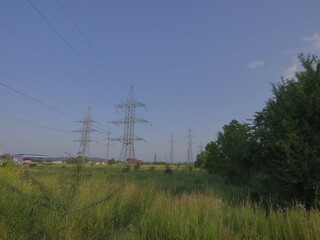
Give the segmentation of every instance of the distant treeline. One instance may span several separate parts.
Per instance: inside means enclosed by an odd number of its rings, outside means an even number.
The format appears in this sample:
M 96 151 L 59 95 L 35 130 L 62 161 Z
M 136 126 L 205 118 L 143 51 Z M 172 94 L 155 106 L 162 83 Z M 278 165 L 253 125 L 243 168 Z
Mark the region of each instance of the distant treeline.
M 245 123 L 241 123 L 234 119 L 228 124 L 224 125 L 223 130 L 217 134 L 216 140 L 207 144 L 205 150 L 198 155 L 195 166 L 206 169 L 210 172 L 223 176 L 230 183 L 249 187 L 253 199 L 259 201 L 261 200 L 274 205 L 283 207 L 298 203 L 304 204 L 308 208 L 319 205 L 320 167 L 320 61 L 318 57 L 300 54 L 299 58 L 304 70 L 298 71 L 293 79 L 283 79 L 280 83 L 272 85 L 273 97 L 268 100 L 265 106 L 260 112 L 256 112 L 253 119 Z

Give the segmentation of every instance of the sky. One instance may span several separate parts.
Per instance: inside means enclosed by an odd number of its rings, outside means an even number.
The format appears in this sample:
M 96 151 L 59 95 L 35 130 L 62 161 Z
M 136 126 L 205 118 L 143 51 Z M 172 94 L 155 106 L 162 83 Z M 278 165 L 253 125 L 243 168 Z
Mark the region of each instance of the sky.
M 124 102 L 129 94 L 130 86 L 134 86 L 136 101 L 147 104 L 147 109 L 137 107 L 135 116 L 148 120 L 150 124 L 136 124 L 134 134 L 147 140 L 135 143 L 136 158 L 146 161 L 169 161 L 172 133 L 174 142 L 174 162 L 187 161 L 187 129 L 192 128 L 193 156 L 194 160 L 200 148 L 215 139 L 218 131 L 233 119 L 244 122 L 254 117 L 255 112 L 262 110 L 268 98 L 272 97 L 271 84 L 281 81 L 281 77 L 292 78 L 301 68 L 297 57 L 299 53 L 320 55 L 320 35 L 319 18 L 320 0 L 307 0 L 257 1 L 249 0 L 238 1 L 194 0 L 164 0 L 160 1 L 140 0 L 133 1 L 127 0 L 2 0 L 0 10 L 0 150 L 5 153 L 16 154 L 21 153 L 46 154 L 51 157 L 74 156 L 78 153 L 80 134 L 75 131 L 82 127 L 81 122 L 90 106 L 95 130 L 91 135 L 90 156 L 106 158 L 106 141 L 108 129 L 112 132 L 111 137 L 115 138 L 123 135 L 123 127 L 109 123 L 124 118 L 124 112 L 114 106 Z M 119 159 L 122 143 L 111 142 L 109 152 L 109 158 Z

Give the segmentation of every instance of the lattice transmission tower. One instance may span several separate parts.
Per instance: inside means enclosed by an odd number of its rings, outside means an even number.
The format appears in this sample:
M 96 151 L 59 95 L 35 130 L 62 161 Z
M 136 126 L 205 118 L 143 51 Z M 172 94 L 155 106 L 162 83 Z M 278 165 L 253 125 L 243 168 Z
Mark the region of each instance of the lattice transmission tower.
M 171 143 L 170 152 L 170 163 L 173 163 L 174 161 L 174 142 L 175 142 L 173 138 L 173 133 L 171 133 L 171 140 L 169 142 Z
M 203 147 L 202 142 L 200 142 L 200 144 L 198 146 L 198 152 L 200 153 L 204 151 L 204 145 Z
M 89 107 L 85 116 L 82 120 L 78 121 L 78 122 L 82 123 L 82 127 L 74 132 L 80 133 L 81 135 L 80 139 L 74 141 L 76 142 L 80 142 L 80 144 L 78 152 L 78 156 L 84 157 L 87 158 L 89 157 L 89 144 L 92 140 L 91 139 L 91 134 L 92 132 L 96 132 L 98 131 L 92 128 L 92 123 L 95 122 L 92 118 L 91 116 L 91 112 L 90 107 Z
M 110 160 L 109 159 L 109 154 L 110 140 L 112 140 L 111 137 L 111 133 L 110 128 L 107 133 L 107 138 L 104 140 L 107 140 L 106 145 L 106 161 Z
M 192 133 L 193 132 L 190 126 L 187 131 L 187 137 L 186 135 L 188 148 L 187 151 L 187 161 L 188 163 L 192 163 L 193 161 L 193 151 L 192 149 L 193 143 L 192 139 L 195 137 L 192 135 Z
M 138 118 L 136 116 L 136 108 L 141 107 L 146 108 L 146 104 L 139 102 L 135 101 L 134 88 L 132 85 L 127 99 L 125 102 L 115 105 L 117 109 L 122 109 L 125 113 L 125 118 L 123 119 L 117 120 L 110 122 L 116 125 L 123 124 L 124 126 L 124 132 L 123 137 L 114 138 L 113 141 L 119 141 L 123 144 L 120 155 L 119 160 L 122 160 L 125 164 L 129 160 L 135 159 L 135 154 L 134 141 L 144 140 L 143 138 L 135 136 L 135 123 L 148 123 L 148 121 L 144 119 Z

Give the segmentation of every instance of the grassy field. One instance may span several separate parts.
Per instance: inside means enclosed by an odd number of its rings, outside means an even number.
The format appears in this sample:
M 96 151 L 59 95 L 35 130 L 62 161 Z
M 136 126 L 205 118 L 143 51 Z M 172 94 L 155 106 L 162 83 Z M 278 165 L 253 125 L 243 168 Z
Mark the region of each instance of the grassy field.
M 150 165 L 142 166 L 139 170 L 126 172 L 119 166 L 87 166 L 81 171 L 80 178 L 75 177 L 75 168 L 71 165 L 49 165 L 39 164 L 31 168 L 27 166 L 13 166 L 0 169 L 0 239 L 124 239 L 255 239 L 320 239 L 320 212 L 316 210 L 306 211 L 303 206 L 297 206 L 291 209 L 277 211 L 272 209 L 267 216 L 263 207 L 251 203 L 247 200 L 248 190 L 236 188 L 226 184 L 217 177 L 198 170 L 191 171 L 185 166 L 172 166 L 173 173 L 165 173 L 165 166 L 156 166 L 152 169 Z

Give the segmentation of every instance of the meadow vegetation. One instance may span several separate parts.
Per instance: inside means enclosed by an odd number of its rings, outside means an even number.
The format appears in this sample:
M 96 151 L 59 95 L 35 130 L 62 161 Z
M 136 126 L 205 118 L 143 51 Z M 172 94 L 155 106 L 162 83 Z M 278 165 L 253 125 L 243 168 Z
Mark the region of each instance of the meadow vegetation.
M 107 166 L 93 166 L 87 165 L 82 168 L 78 179 L 75 165 L 53 165 L 39 164 L 35 167 L 12 165 L 5 167 L 0 167 L 0 239 L 135 239 L 320 239 L 320 215 L 317 209 L 306 210 L 304 206 L 298 205 L 291 208 L 278 210 L 271 207 L 267 213 L 265 206 L 251 202 L 248 196 L 249 190 L 229 184 L 224 179 L 201 170 L 190 170 L 188 166 L 182 166 L 170 165 L 171 173 L 167 172 L 168 166 L 157 166 L 143 165 L 139 168 L 124 172 L 122 166 L 117 165 Z

